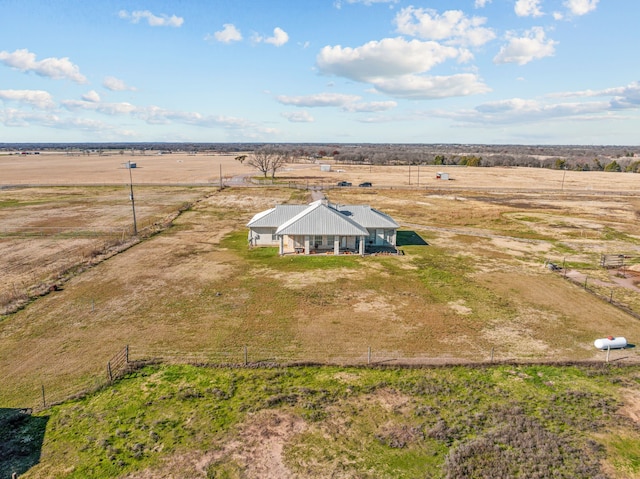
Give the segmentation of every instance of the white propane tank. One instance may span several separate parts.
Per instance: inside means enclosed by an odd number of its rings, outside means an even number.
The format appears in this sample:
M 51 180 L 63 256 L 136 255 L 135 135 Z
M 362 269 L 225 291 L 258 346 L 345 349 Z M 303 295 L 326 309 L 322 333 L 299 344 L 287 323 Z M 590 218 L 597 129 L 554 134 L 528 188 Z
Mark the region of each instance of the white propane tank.
M 626 338 L 622 337 L 614 337 L 610 336 L 606 338 L 601 338 L 594 341 L 595 347 L 602 350 L 611 349 L 618 349 L 627 347 L 627 342 Z

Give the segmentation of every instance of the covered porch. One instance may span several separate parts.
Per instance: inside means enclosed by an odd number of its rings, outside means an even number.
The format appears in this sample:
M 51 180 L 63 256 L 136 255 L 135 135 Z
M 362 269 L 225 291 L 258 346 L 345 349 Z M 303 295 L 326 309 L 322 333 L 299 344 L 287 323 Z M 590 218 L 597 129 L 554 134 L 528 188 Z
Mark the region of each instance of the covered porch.
M 347 235 L 279 235 L 279 255 L 292 254 L 302 254 L 306 255 L 319 254 L 333 254 L 337 255 L 350 254 L 354 254 L 365 255 L 366 235 L 353 236 Z

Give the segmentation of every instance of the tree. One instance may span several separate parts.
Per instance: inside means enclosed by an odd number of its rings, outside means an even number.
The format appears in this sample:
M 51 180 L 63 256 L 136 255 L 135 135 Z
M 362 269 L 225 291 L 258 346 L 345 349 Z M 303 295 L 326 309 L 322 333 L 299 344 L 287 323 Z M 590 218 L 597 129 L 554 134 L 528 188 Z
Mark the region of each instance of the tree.
M 274 150 L 272 154 L 270 170 L 272 179 L 275 178 L 275 173 L 276 175 L 277 170 L 282 169 L 287 162 L 290 156 L 287 151 L 281 150 Z
M 604 171 L 613 172 L 620 172 L 621 170 L 621 168 L 617 161 L 613 160 L 612 162 L 607 164 L 604 168 Z
M 288 158 L 286 152 L 267 146 L 254 150 L 252 154 L 246 160 L 248 165 L 254 167 L 263 174 L 265 179 L 270 172 L 272 178 L 274 178 L 277 171 L 283 167 Z
M 629 164 L 625 169 L 626 172 L 631 172 L 640 173 L 640 161 L 636 161 L 634 162 Z
M 604 169 L 601 163 L 598 158 L 595 158 L 594 161 L 595 165 L 593 169 L 597 171 L 601 171 Z
M 478 167 L 480 166 L 482 162 L 482 158 L 481 157 L 473 156 L 462 156 L 460 160 L 460 164 L 463 165 L 474 167 Z
M 562 170 L 566 168 L 567 164 L 566 160 L 560 158 L 555 160 L 555 169 L 558 169 Z

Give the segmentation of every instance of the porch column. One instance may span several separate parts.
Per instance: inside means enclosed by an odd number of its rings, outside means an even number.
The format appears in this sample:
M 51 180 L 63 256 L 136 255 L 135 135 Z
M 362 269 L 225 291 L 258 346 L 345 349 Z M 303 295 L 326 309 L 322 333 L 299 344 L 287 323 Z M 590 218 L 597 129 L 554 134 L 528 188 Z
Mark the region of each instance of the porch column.
M 308 235 L 305 235 L 304 246 L 305 244 L 305 255 L 309 255 L 310 253 L 310 239 Z
M 284 254 L 284 235 L 280 235 L 279 238 L 279 254 L 282 255 Z
M 362 256 L 364 256 L 365 246 L 365 236 L 361 236 L 360 239 L 359 250 L 359 254 Z
M 339 255 L 340 239 L 340 237 L 336 235 L 334 238 L 334 253 L 335 255 Z

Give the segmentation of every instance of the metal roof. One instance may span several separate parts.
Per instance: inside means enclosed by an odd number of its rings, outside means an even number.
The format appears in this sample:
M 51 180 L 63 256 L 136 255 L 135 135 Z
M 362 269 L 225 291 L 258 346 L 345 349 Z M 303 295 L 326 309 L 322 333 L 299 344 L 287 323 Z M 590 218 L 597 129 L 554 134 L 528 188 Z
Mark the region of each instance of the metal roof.
M 348 216 L 346 216 L 334 208 L 320 202 L 316 202 L 280 226 L 276 231 L 276 235 L 329 235 L 352 236 L 364 236 L 368 235 L 367 229 L 359 224 Z
M 247 227 L 272 227 L 276 228 L 278 227 L 309 207 L 308 205 L 297 205 L 299 204 L 292 205 L 287 204 L 283 205 L 278 205 L 274 208 L 258 213 L 247 223 Z
M 369 235 L 367 229 L 395 229 L 400 226 L 389 216 L 367 205 L 340 205 L 332 204 L 325 200 L 319 200 L 307 205 L 280 205 L 257 214 L 248 222 L 247 227 L 268 227 L 277 228 L 276 234 L 297 235 L 330 235 L 353 236 Z
M 335 205 L 335 208 L 342 214 L 350 218 L 360 225 L 366 228 L 398 228 L 399 226 L 391 217 L 367 205 Z

